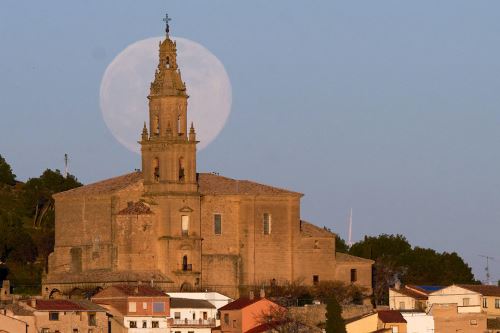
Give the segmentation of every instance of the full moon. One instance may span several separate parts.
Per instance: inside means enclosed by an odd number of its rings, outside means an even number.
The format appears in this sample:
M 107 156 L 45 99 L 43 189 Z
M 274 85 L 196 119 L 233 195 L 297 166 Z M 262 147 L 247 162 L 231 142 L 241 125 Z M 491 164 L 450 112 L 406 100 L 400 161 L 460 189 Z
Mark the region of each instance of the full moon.
M 154 37 L 135 42 L 127 47 L 115 57 L 105 70 L 100 87 L 100 106 L 105 123 L 115 138 L 123 145 L 133 152 L 140 153 L 140 148 L 138 142 L 144 121 L 149 125 L 148 103 L 147 98 L 151 81 L 153 80 L 158 61 L 159 42 L 165 37 Z M 225 68 L 218 58 L 202 45 L 187 39 L 178 37 L 171 37 L 177 43 L 177 61 L 190 98 L 188 100 L 188 118 L 189 124 L 193 122 L 197 133 L 198 149 L 201 150 L 214 140 L 223 128 L 231 110 L 232 96 L 231 84 Z

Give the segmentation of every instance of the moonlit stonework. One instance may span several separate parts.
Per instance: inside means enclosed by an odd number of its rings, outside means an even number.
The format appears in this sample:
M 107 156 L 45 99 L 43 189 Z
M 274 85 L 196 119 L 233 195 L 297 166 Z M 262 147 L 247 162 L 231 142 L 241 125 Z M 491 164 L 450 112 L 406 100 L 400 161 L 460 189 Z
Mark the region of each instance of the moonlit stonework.
M 113 135 L 119 142 L 130 150 L 139 153 L 140 149 L 138 142 L 143 122 L 148 120 L 148 96 L 150 83 L 156 69 L 158 54 L 158 45 L 165 37 L 154 37 L 135 42 L 127 47 L 115 57 L 105 70 L 101 83 L 100 92 L 100 105 L 104 120 Z M 188 39 L 177 37 L 170 37 L 176 41 L 180 68 L 187 87 L 188 98 L 188 123 L 194 122 L 199 142 L 197 149 L 201 150 L 214 140 L 223 128 L 231 111 L 232 95 L 231 83 L 223 65 L 216 56 L 203 46 Z

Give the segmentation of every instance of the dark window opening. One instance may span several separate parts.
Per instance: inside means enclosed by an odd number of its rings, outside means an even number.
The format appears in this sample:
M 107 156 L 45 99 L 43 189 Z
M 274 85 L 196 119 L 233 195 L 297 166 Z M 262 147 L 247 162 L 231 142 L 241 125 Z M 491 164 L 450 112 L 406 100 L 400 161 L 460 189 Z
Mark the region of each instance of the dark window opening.
M 221 220 L 222 218 L 220 214 L 215 214 L 214 217 L 214 231 L 216 235 L 221 235 L 222 232 L 221 227 Z
M 188 264 L 188 258 L 186 254 L 185 256 L 183 256 L 182 270 L 185 271 L 192 271 L 192 264 Z
M 350 278 L 351 282 L 356 282 L 357 280 L 357 269 L 351 269 L 350 274 Z
M 318 285 L 319 283 L 319 275 L 313 275 L 313 285 Z

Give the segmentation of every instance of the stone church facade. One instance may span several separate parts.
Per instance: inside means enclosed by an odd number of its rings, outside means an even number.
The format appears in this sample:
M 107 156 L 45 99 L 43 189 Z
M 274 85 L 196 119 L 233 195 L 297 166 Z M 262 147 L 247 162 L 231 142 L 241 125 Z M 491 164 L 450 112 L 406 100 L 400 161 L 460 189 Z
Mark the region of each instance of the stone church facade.
M 198 173 L 196 167 L 196 135 L 194 127 L 187 124 L 188 94 L 177 65 L 176 43 L 169 38 L 168 33 L 159 46 L 159 62 L 149 93 L 149 131 L 145 123 L 141 138 L 142 170 L 81 187 L 54 195 L 56 212 L 55 250 L 49 257 L 49 269 L 43 280 L 43 294 L 48 297 L 57 293 L 70 294 L 76 290 L 99 288 L 114 284 L 144 282 L 151 283 L 167 291 L 190 290 L 214 290 L 236 298 L 245 287 L 299 281 L 309 285 L 328 280 L 338 280 L 363 286 L 371 293 L 371 273 L 372 261 L 335 252 L 335 234 L 300 219 L 300 193 L 244 180 L 237 180 L 209 173 Z

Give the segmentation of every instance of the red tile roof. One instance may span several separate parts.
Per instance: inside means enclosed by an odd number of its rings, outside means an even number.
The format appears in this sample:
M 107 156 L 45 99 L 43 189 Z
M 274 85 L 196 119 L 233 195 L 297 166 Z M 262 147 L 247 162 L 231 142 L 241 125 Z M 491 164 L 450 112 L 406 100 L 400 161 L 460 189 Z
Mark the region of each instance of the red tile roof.
M 147 285 L 115 285 L 107 288 L 101 291 L 92 297 L 92 299 L 101 299 L 111 297 L 168 297 L 163 291 L 153 288 Z
M 406 296 L 411 297 L 418 300 L 427 300 L 428 298 L 428 296 L 427 295 L 405 287 L 401 287 L 400 289 L 392 288 L 390 289 L 396 292 Z
M 36 303 L 36 307 L 35 305 L 36 310 L 45 311 L 79 311 L 86 310 L 85 308 L 80 305 L 68 300 L 37 300 Z
M 381 311 L 378 311 L 378 316 L 381 321 L 385 323 L 406 323 L 406 321 L 402 315 L 399 311 L 391 310 L 385 310 Z
M 476 285 L 462 284 L 458 284 L 459 287 L 470 290 L 471 291 L 479 293 L 484 296 L 491 296 L 500 297 L 500 286 L 488 285 Z
M 273 329 L 276 326 L 266 323 L 264 323 L 244 332 L 245 333 L 259 333 L 266 332 Z
M 229 310 L 237 310 L 242 309 L 246 307 L 263 299 L 264 298 L 257 298 L 257 297 L 253 299 L 243 297 L 236 300 L 224 306 L 219 309 L 220 311 Z

